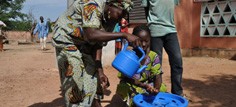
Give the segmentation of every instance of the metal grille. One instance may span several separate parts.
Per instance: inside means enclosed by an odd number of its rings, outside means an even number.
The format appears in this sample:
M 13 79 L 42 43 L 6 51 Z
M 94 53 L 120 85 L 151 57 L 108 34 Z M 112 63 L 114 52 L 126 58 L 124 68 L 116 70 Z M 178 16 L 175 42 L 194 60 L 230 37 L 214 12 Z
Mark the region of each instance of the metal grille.
M 203 3 L 201 11 L 201 37 L 236 37 L 236 0 L 214 0 L 216 1 L 207 2 Z

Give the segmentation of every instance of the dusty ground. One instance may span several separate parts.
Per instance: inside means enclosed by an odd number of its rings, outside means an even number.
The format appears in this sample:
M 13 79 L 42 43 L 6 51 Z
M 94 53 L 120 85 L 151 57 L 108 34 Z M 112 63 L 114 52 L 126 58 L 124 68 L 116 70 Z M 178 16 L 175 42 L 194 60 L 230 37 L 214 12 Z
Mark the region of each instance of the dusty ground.
M 54 51 L 50 44 L 48 44 L 49 51 L 40 51 L 38 45 L 5 45 L 5 52 L 0 52 L 0 73 L 1 71 L 0 80 L 0 107 L 63 107 L 63 100 L 60 94 L 59 77 L 55 61 Z M 189 107 L 236 107 L 236 91 L 236 61 L 224 59 L 211 58 L 207 57 L 183 57 L 184 66 L 183 85 L 185 92 L 189 98 L 193 101 L 189 103 Z M 118 81 L 116 77 L 117 71 L 108 66 L 104 69 L 110 80 L 111 85 L 106 92 L 106 96 L 102 103 L 103 106 L 110 107 L 121 107 L 121 104 L 114 95 Z M 165 56 L 163 66 L 164 73 L 163 78 L 168 87 L 168 90 L 170 90 L 170 83 L 168 59 Z

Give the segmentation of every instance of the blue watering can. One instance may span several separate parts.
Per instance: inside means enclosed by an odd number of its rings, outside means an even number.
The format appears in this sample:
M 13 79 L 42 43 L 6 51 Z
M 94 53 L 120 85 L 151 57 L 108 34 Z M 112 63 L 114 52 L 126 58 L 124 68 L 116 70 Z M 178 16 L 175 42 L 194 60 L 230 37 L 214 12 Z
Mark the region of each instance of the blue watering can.
M 127 50 L 128 44 L 127 42 L 124 47 L 117 55 L 112 63 L 112 66 L 124 75 L 130 78 L 132 78 L 137 72 L 137 74 L 142 72 L 147 66 L 142 66 L 140 69 L 140 62 L 144 59 L 145 55 L 145 54 L 142 48 L 138 47 L 138 50 L 142 53 L 142 57 L 140 58 L 136 55 L 135 51 L 131 50 Z

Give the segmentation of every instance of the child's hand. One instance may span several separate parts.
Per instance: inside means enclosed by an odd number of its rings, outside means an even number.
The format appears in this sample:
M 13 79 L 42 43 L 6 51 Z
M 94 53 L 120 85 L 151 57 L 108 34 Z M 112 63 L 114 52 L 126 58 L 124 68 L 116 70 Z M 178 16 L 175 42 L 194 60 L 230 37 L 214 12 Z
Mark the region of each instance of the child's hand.
M 146 85 L 146 90 L 151 94 L 156 94 L 160 91 L 159 90 L 155 88 L 150 85 Z

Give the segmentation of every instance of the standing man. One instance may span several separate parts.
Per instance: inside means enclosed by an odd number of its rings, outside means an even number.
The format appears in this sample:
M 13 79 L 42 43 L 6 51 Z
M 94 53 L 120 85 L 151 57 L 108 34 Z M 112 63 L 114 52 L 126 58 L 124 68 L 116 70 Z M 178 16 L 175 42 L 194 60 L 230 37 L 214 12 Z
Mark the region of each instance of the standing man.
M 162 63 L 162 53 L 163 47 L 167 53 L 169 58 L 169 62 L 171 69 L 171 92 L 178 95 L 183 96 L 183 89 L 181 84 L 182 82 L 182 75 L 183 71 L 182 62 L 182 56 L 180 50 L 180 48 L 177 36 L 177 32 L 176 27 L 174 21 L 174 10 L 175 6 L 179 4 L 179 0 L 142 0 L 142 5 L 147 8 L 146 9 L 148 25 L 150 29 L 152 38 L 151 39 L 151 49 L 156 52 L 160 55 L 160 59 Z
M 40 18 L 40 22 L 38 22 L 34 30 L 33 35 L 35 35 L 38 31 L 38 37 L 40 40 L 40 45 L 42 50 L 46 50 L 46 42 L 49 30 L 49 27 L 47 22 L 44 22 L 44 19 L 41 15 Z

